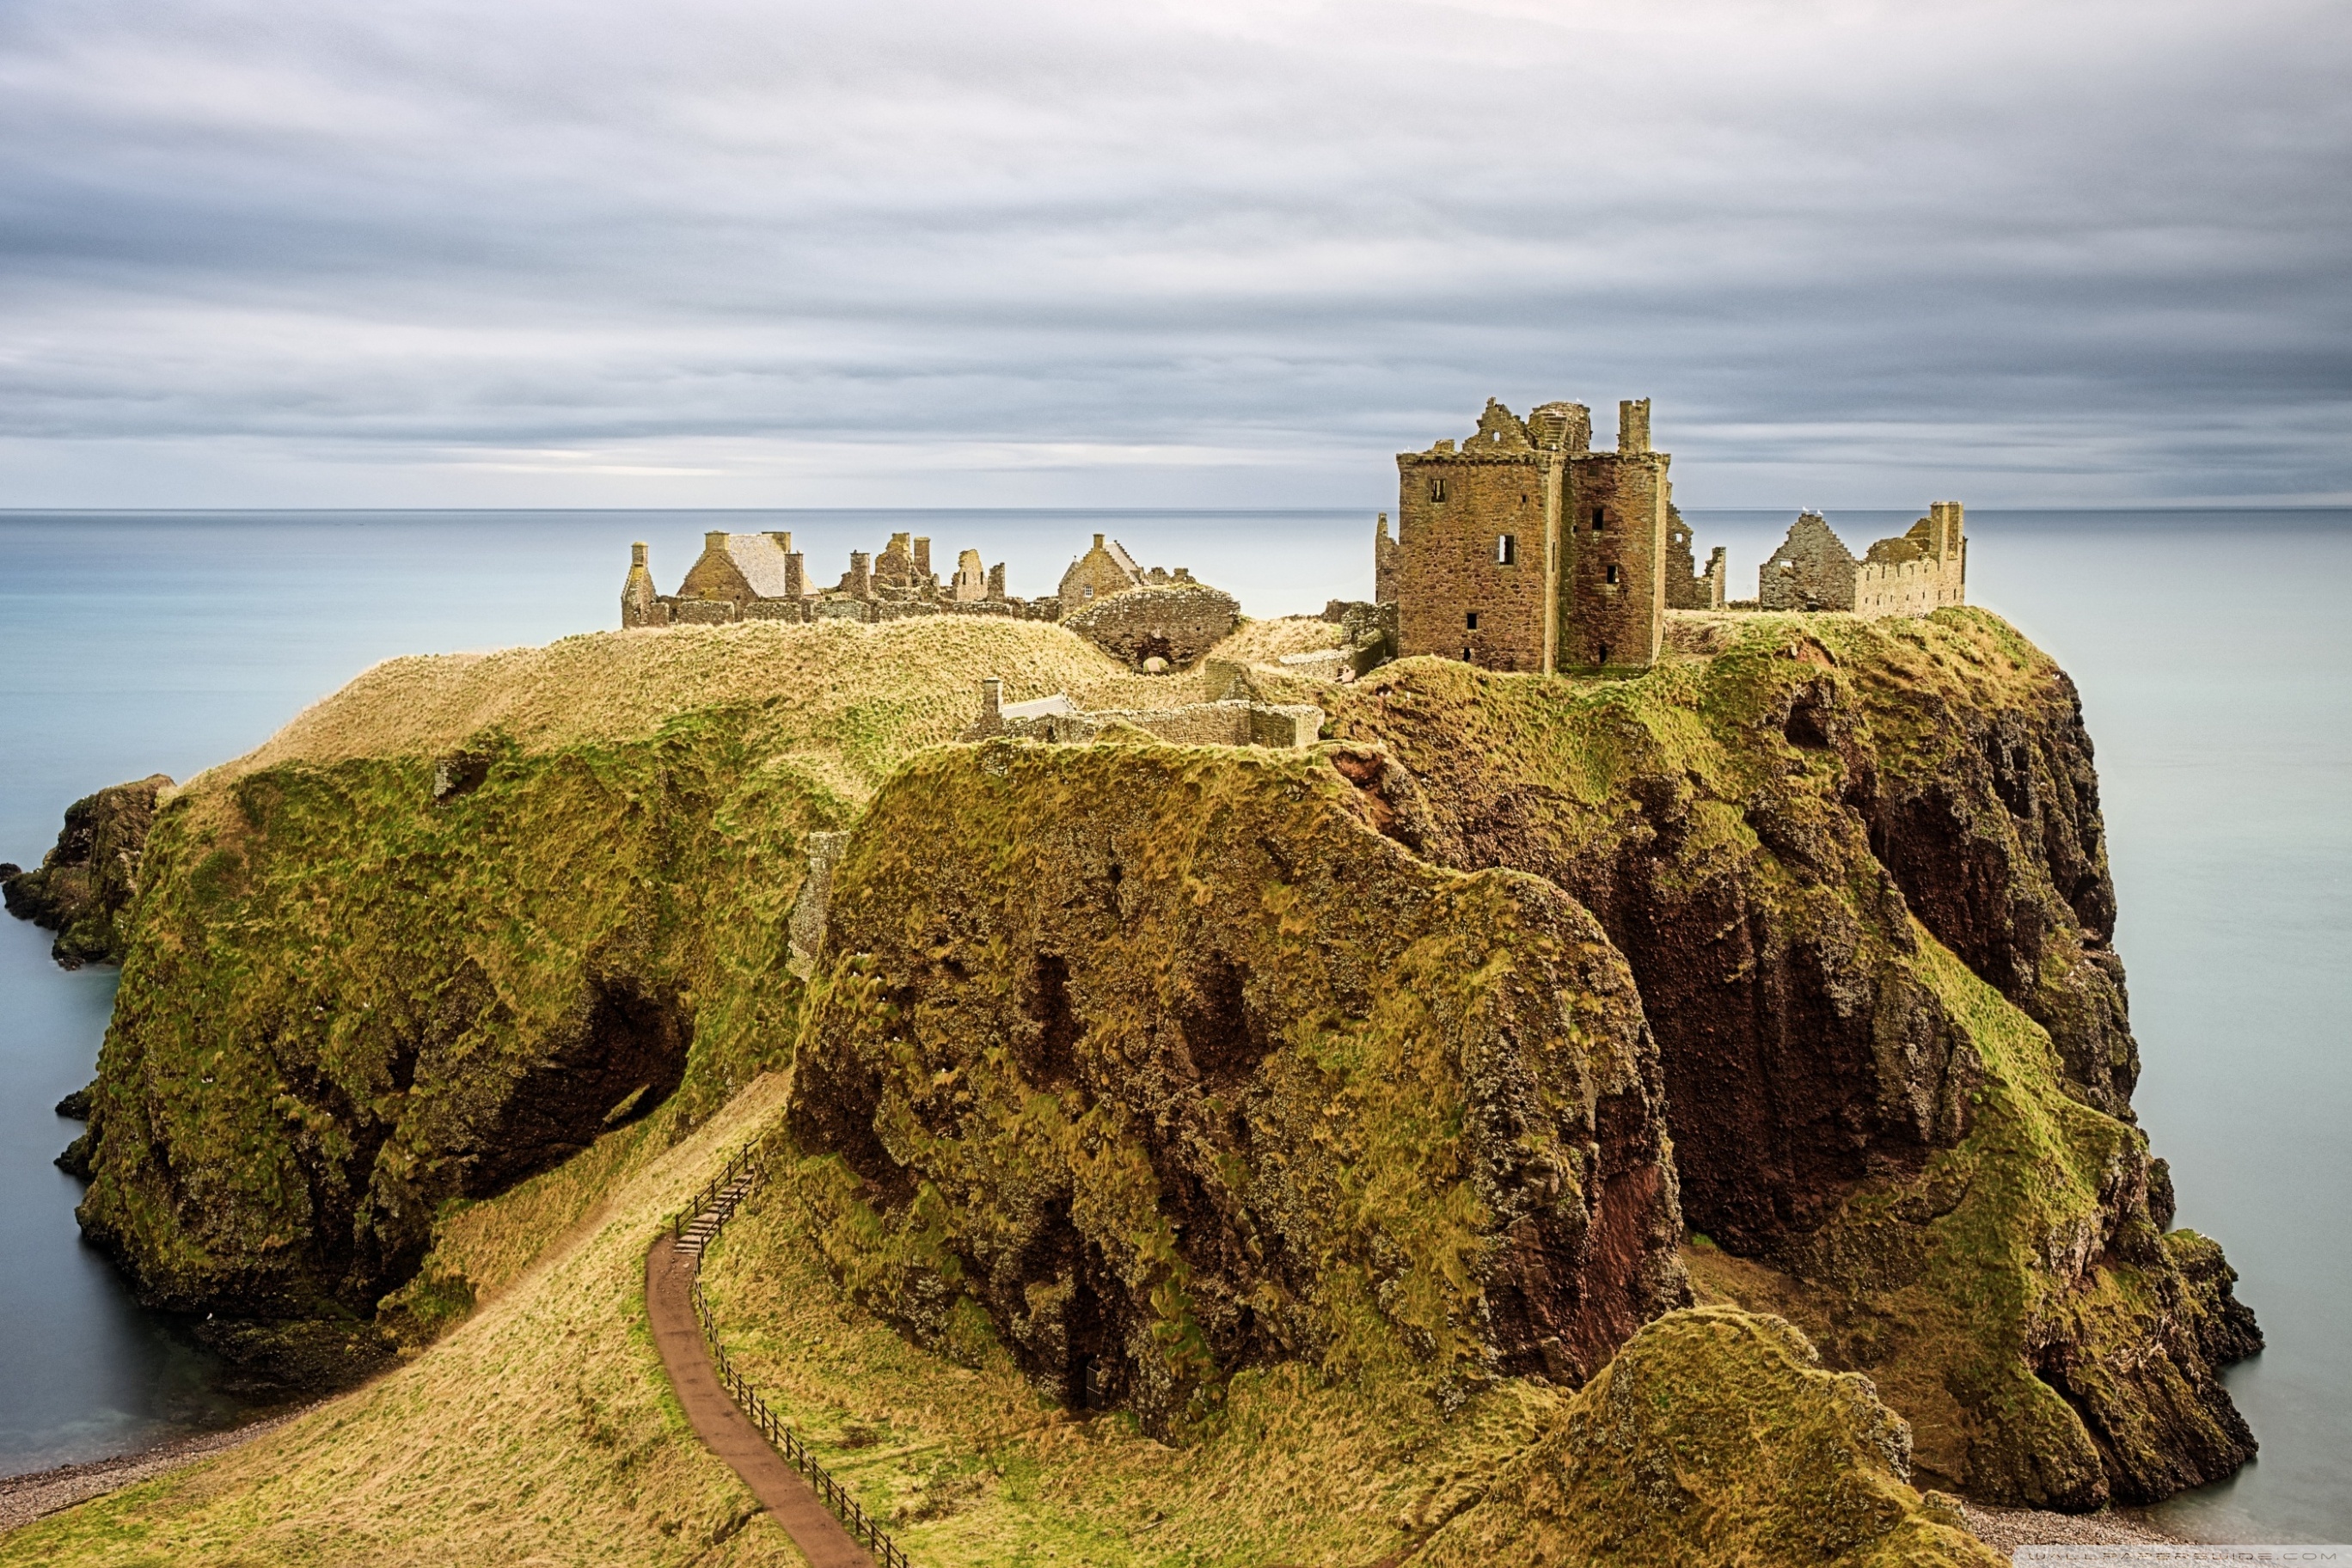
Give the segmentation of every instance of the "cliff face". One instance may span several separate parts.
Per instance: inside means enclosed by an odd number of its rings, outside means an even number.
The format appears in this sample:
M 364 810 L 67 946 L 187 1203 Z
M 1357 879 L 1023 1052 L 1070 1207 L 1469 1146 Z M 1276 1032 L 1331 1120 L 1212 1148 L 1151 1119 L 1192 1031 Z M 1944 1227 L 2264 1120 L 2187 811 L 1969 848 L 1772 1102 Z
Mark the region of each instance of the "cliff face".
M 2113 914 L 2088 747 L 2070 683 L 1995 617 L 1962 610 L 1921 622 L 1744 616 L 1714 656 L 1563 699 L 1556 686 L 1410 660 L 1330 699 L 1339 734 L 1384 751 L 1432 854 L 1461 868 L 1509 867 L 1546 877 L 1589 907 L 1628 958 L 1660 1047 L 1685 1216 L 1722 1250 L 1702 1253 L 1701 1285 L 1782 1310 L 1816 1336 L 1834 1365 L 1869 1370 L 1917 1429 L 1922 1467 L 1987 1499 L 2073 1508 L 2153 1497 L 2234 1469 L 2253 1446 L 2212 1371 L 2251 1342 L 2216 1258 L 2202 1286 L 2185 1270 L 2126 1100 L 2136 1070 L 2119 967 L 2105 946 Z
M 1041 1387 L 1073 1405 L 1124 1406 L 1171 1436 L 1211 1410 L 1235 1368 L 1296 1359 L 1436 1397 L 1521 1373 L 1579 1385 L 1687 1288 L 1785 1317 L 1909 1421 L 1919 1471 L 1990 1500 L 2088 1509 L 2226 1475 L 2253 1447 L 2213 1371 L 2261 1343 L 2217 1247 L 2170 1226 L 2169 1183 L 2128 1115 L 2134 1064 L 2087 739 L 2063 674 L 1990 616 L 1950 610 L 1924 622 L 1750 616 L 1693 622 L 1707 646 L 1635 679 L 1576 683 L 1409 659 L 1351 685 L 1265 690 L 1325 703 L 1337 737 L 1307 754 L 1104 742 L 938 747 L 970 722 L 984 673 L 1040 690 L 1128 679 L 1063 629 L 1025 623 L 638 633 L 381 671 L 154 815 L 114 1021 L 91 1094 L 84 1224 L 158 1303 L 231 1316 L 350 1322 L 412 1276 L 446 1204 L 498 1191 L 670 1096 L 688 1121 L 797 1046 L 790 1181 L 841 1280 L 924 1342 L 960 1356 L 1001 1341 Z M 812 990 L 786 973 L 786 929 L 810 832 L 853 827 Z
M 1299 753 L 1118 744 L 1060 748 L 1003 742 L 919 756 L 877 798 L 835 875 L 823 969 L 798 1055 L 790 1127 L 809 1161 L 799 1175 L 838 1272 L 872 1305 L 946 1349 L 975 1311 L 1053 1395 L 1081 1407 L 1130 1407 L 1154 1433 L 1173 1434 L 1213 1408 L 1221 1381 L 1241 1365 L 1295 1358 L 1406 1383 L 1533 1373 L 1580 1384 L 1643 1321 L 1685 1299 L 1655 1056 L 1626 967 L 1590 917 L 1545 882 L 1502 871 L 1464 876 L 1434 868 L 1371 827 L 1367 802 L 1334 769 Z
M 445 1202 L 495 1194 L 669 1097 L 695 1062 L 713 1087 L 747 1076 L 755 1032 L 776 1029 L 782 996 L 745 986 L 781 962 L 782 921 L 803 826 L 843 809 L 793 770 L 754 766 L 724 721 L 706 717 L 643 745 L 580 746 L 533 757 L 491 737 L 453 757 L 277 765 L 175 800 L 158 818 L 148 852 L 151 879 L 91 1096 L 85 1232 L 124 1261 L 145 1300 L 175 1309 L 264 1319 L 365 1314 L 414 1271 Z
M 982 674 L 1004 674 L 1021 695 L 1129 677 L 1060 628 L 1009 622 L 866 628 L 760 626 L 579 637 L 541 649 L 392 661 L 304 713 L 256 753 L 193 780 L 153 816 L 115 1011 L 75 1151 L 91 1184 L 79 1212 L 87 1235 L 116 1257 L 148 1302 L 212 1316 L 222 1346 L 265 1374 L 313 1384 L 374 1364 L 391 1334 L 412 1342 L 436 1314 L 404 1295 L 449 1205 L 499 1192 L 669 1099 L 688 1127 L 790 1047 L 801 987 L 786 972 L 786 917 L 804 868 L 806 834 L 843 826 L 897 760 L 971 723 Z M 94 866 L 108 859 L 107 816 L 88 832 Z
M 171 778 L 160 773 L 137 782 L 112 786 L 79 800 L 68 809 L 58 842 L 37 868 L 0 868 L 0 886 L 8 913 L 58 933 L 52 953 L 61 965 L 74 969 L 85 963 L 120 962 L 125 951 L 128 911 L 140 884 L 141 865 L 159 793 L 173 786 Z

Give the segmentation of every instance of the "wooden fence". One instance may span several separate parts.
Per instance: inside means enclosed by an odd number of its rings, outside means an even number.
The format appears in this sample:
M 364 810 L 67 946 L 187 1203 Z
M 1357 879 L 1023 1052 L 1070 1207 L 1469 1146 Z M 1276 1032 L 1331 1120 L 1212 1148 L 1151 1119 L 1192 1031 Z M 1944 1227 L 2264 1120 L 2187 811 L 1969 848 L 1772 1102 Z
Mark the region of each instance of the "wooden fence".
M 910 1568 L 908 1557 L 877 1521 L 821 1465 L 800 1436 L 764 1401 L 751 1382 L 737 1371 L 720 1339 L 717 1321 L 699 1279 L 702 1254 L 758 1182 L 765 1151 L 757 1142 L 739 1150 L 672 1224 L 674 1242 L 691 1246 L 694 1275 L 689 1292 L 695 1315 L 719 1379 L 744 1414 L 782 1457 L 798 1471 L 854 1538 L 872 1551 L 879 1568 Z

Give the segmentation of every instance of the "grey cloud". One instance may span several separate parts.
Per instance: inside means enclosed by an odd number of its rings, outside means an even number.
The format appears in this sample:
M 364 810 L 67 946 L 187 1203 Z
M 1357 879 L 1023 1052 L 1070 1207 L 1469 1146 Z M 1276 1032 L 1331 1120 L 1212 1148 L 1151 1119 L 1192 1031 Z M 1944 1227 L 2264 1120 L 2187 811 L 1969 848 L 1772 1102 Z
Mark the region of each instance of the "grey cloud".
M 592 500 L 560 454 L 729 473 L 615 499 L 748 500 L 772 477 L 819 472 L 831 502 L 1036 500 L 1111 502 L 1355 501 L 1378 496 L 1389 452 L 1458 427 L 1484 397 L 1654 395 L 1686 499 L 1719 504 L 1913 500 L 1931 479 L 2007 501 L 2350 495 L 2346 75 L 2352 22 L 2326 5 L 1661 5 L 1628 26 L 1603 5 L 837 7 L 733 5 L 91 5 L 22 1 L 0 16 L 0 484 L 15 468 L 47 502 L 106 501 L 142 461 L 164 477 L 191 443 L 217 443 L 196 499 L 275 498 L 274 464 L 325 501 L 392 471 L 444 475 L 404 492 L 466 501 L 482 462 L 549 463 L 549 500 Z M 919 479 L 892 453 L 919 433 L 930 450 Z

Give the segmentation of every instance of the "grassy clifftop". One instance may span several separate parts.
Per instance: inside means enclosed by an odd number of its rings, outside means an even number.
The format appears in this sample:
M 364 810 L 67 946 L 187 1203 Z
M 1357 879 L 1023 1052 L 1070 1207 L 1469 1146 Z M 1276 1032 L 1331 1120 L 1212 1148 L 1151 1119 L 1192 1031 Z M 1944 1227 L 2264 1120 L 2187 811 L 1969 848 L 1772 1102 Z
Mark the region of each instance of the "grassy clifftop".
M 287 763 L 323 765 L 359 759 L 443 756 L 481 733 L 498 733 L 533 755 L 583 743 L 643 742 L 687 713 L 722 710 L 743 714 L 746 742 L 780 753 L 803 750 L 843 772 L 847 787 L 870 789 L 897 760 L 917 747 L 952 739 L 978 712 L 977 680 L 991 674 L 1005 679 L 1008 702 L 1066 690 L 1100 707 L 1155 705 L 1173 683 L 1138 676 L 1060 626 L 1003 617 L 919 617 L 870 627 L 835 621 L 669 628 L 582 635 L 540 647 L 396 658 L 375 667 L 297 717 L 257 750 L 191 780 L 189 789 L 224 786 L 243 774 Z
M 1924 1468 L 1991 1498 L 2085 1506 L 2225 1472 L 2249 1447 L 2211 1369 L 2253 1342 L 2217 1248 L 2177 1231 L 2127 1103 L 2133 1068 L 2087 744 L 2062 673 L 1994 617 L 1949 611 L 1924 623 L 1729 616 L 1639 679 L 1545 680 L 1411 659 L 1349 686 L 1287 685 L 1332 712 L 1335 738 L 1308 753 L 1187 751 L 1129 733 L 1092 747 L 943 746 L 974 712 L 978 680 L 1150 706 L 1198 685 L 1128 675 L 1056 626 L 944 618 L 879 626 L 671 628 L 471 658 L 394 661 L 163 805 L 147 847 L 117 1013 L 93 1101 L 87 1223 L 157 1300 L 258 1321 L 271 1342 L 374 1337 L 415 1358 L 308 1433 L 49 1527 L 65 1558 L 296 1561 L 338 1488 L 386 1562 L 464 1552 L 491 1514 L 507 1556 L 542 1511 L 552 1560 L 585 1560 L 590 1523 L 637 1561 L 760 1560 L 759 1538 L 662 1418 L 622 1269 L 719 1123 L 746 1132 L 791 1114 L 797 1164 L 713 1258 L 713 1286 L 752 1366 L 940 1563 L 1367 1561 L 1412 1546 L 1568 1563 L 1596 1542 L 1643 1539 L 1642 1489 L 1563 1434 L 1571 1405 L 1644 1454 L 1728 1432 L 1728 1405 L 1611 1425 L 1595 1389 L 1672 1392 L 1675 1367 L 1711 1367 L 1822 1459 L 1800 1473 L 1731 1444 L 1698 1490 L 1753 1561 L 1974 1561 L 1903 1485 L 1885 1413 L 1831 1373 L 1865 1370 L 1912 1429 Z M 1699 1285 L 1813 1333 L 1829 1372 L 1738 1312 L 1634 1339 L 1647 1361 L 1598 1370 L 1674 1293 L 1670 1218 L 1679 1183 Z M 855 828 L 816 990 L 786 972 L 783 931 L 813 830 Z M 1830 1472 L 1860 1533 L 1738 1535 L 1800 1514 Z M 1571 1472 L 1625 1503 L 1562 1503 Z M 551 1233 L 578 1223 L 539 1274 L 515 1275 Z
M 445 1204 L 492 1194 L 679 1091 L 688 1115 L 700 1114 L 787 1051 L 799 988 L 783 970 L 784 919 L 804 868 L 804 834 L 845 825 L 896 762 L 971 722 L 982 676 L 1003 676 L 1015 694 L 1141 682 L 1058 626 L 946 617 L 876 627 L 760 626 L 605 634 L 496 655 L 397 660 L 371 671 L 247 757 L 202 775 L 168 800 L 150 830 L 135 929 L 92 1102 L 85 1228 L 123 1259 L 149 1300 L 244 1321 L 362 1322 L 415 1272 Z M 269 1360 L 271 1345 L 249 1336 L 223 1345 Z

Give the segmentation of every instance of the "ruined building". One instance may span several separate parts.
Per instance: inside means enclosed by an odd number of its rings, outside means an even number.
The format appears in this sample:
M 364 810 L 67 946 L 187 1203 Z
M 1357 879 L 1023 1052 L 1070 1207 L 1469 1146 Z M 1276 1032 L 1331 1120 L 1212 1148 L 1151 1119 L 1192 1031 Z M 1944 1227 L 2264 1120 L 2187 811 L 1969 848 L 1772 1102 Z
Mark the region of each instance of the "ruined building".
M 1651 449 L 1648 400 L 1621 402 L 1616 450 L 1593 451 L 1590 411 L 1580 404 L 1551 402 L 1522 419 L 1490 398 L 1475 434 L 1460 445 L 1443 439 L 1425 452 L 1400 454 L 1399 534 L 1391 544 L 1383 520 L 1375 542 L 1378 593 L 1397 605 L 1401 654 L 1437 654 L 1496 669 L 1545 673 L 1649 666 L 1661 647 L 1671 556 L 1669 456 Z M 1694 579 L 1685 529 L 1680 573 Z
M 1781 545 L 1759 570 L 1759 607 L 1765 610 L 1846 611 L 1868 617 L 1927 615 L 1940 607 L 1965 604 L 1966 556 L 1963 509 L 1959 502 L 1937 502 L 1903 535 L 1874 542 L 1858 562 L 1818 512 L 1808 510 L 1799 515 Z
M 659 595 L 649 570 L 647 545 L 636 542 L 621 599 L 624 628 L 679 624 L 720 624 L 746 620 L 801 622 L 831 618 L 869 623 L 926 614 L 971 614 L 1039 618 L 1034 608 L 1004 594 L 1004 565 L 983 569 L 978 551 L 963 551 L 954 577 L 944 585 L 931 569 L 929 539 L 896 532 L 880 553 L 852 552 L 847 572 L 830 588 L 813 583 L 788 531 L 738 533 L 716 531 L 706 533 L 703 551 L 673 595 Z
M 1194 580 L 1188 569 L 1139 568 L 1124 548 L 1097 532 L 1091 550 L 1072 562 L 1058 596 L 1024 601 L 1007 595 L 1004 565 L 984 566 L 978 550 L 962 550 L 954 574 L 944 583 L 932 569 L 929 539 L 895 532 L 880 553 L 852 552 L 847 571 L 830 587 L 813 581 L 789 531 L 740 533 L 713 531 L 675 594 L 660 595 L 649 570 L 647 545 L 635 543 L 621 599 L 624 628 L 763 620 L 803 623 L 825 618 L 873 623 L 926 615 L 978 615 L 1067 622 L 1071 629 L 1139 668 L 1190 665 L 1234 628 L 1239 616 L 1234 598 Z
M 1691 530 L 1675 507 L 1669 500 L 1665 579 L 1666 605 L 1669 609 L 1719 610 L 1726 608 L 1727 552 L 1724 546 L 1714 546 L 1706 573 L 1696 571 Z
M 1120 542 L 1096 532 L 1091 549 L 1073 561 L 1061 580 L 1056 593 L 1063 617 L 1076 615 L 1097 600 L 1140 588 L 1194 583 L 1189 569 L 1140 568 Z

